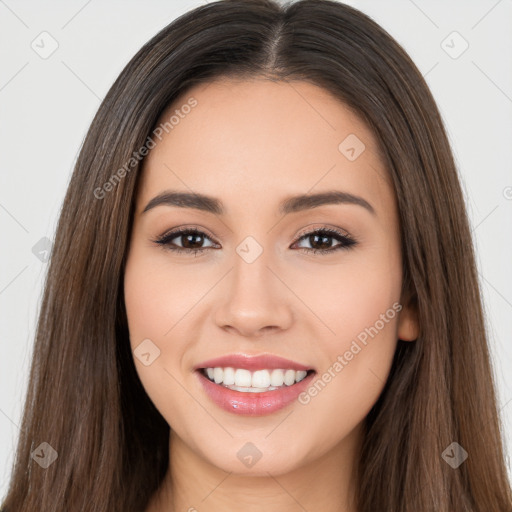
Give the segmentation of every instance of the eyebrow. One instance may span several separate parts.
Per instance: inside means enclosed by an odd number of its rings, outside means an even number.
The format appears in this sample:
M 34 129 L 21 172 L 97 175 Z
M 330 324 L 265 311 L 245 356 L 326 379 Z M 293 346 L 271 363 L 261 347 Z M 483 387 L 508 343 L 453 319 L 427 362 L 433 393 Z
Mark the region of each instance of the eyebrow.
M 336 190 L 332 190 L 320 193 L 299 195 L 287 198 L 279 204 L 279 213 L 284 214 L 294 213 L 326 205 L 343 204 L 351 204 L 360 206 L 364 208 L 372 214 L 376 215 L 375 210 L 371 204 L 363 198 L 350 193 Z M 141 213 L 142 214 L 160 205 L 175 206 L 175 207 L 196 209 L 217 215 L 223 215 L 225 211 L 222 203 L 219 199 L 199 193 L 192 193 L 166 190 L 149 201 L 149 202 Z

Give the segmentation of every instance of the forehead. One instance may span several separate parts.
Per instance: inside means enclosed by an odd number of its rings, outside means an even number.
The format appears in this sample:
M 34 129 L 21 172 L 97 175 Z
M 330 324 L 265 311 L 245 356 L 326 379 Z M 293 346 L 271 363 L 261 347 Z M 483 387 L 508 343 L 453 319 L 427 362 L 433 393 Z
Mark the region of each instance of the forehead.
M 225 78 L 190 88 L 170 105 L 161 117 L 158 125 L 164 128 L 160 139 L 153 137 L 156 144 L 144 161 L 139 200 L 144 200 L 166 189 L 200 192 L 225 199 L 229 211 L 229 201 L 268 201 L 270 190 L 275 191 L 276 197 L 342 187 L 351 192 L 373 196 L 375 201 L 386 201 L 385 192 L 391 193 L 389 181 L 379 154 L 379 147 L 373 134 L 356 114 L 326 90 L 308 82 L 275 82 L 264 79 L 238 80 Z M 236 196 L 228 194 L 236 190 Z

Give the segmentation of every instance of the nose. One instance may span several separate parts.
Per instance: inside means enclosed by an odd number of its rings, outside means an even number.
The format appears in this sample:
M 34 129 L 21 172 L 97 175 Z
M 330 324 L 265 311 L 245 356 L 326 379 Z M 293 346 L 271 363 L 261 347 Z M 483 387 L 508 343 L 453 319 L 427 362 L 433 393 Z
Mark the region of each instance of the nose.
M 223 286 L 219 288 L 219 294 L 214 318 L 217 326 L 228 332 L 249 338 L 257 338 L 270 333 L 288 329 L 293 322 L 293 293 L 287 288 L 277 270 L 265 251 L 254 261 L 248 262 L 237 254 L 233 257 L 233 267 L 224 280 Z

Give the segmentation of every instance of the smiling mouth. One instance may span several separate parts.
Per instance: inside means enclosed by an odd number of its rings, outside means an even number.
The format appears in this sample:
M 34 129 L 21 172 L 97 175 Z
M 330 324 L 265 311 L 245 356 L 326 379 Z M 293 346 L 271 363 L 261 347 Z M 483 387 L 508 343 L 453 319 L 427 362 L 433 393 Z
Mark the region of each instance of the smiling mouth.
M 247 393 L 261 393 L 271 391 L 277 391 L 282 389 L 291 387 L 300 382 L 316 371 L 312 370 L 276 369 L 264 369 L 253 371 L 241 368 L 225 367 L 210 367 L 208 368 L 200 368 L 199 371 L 210 381 L 220 386 L 236 391 Z

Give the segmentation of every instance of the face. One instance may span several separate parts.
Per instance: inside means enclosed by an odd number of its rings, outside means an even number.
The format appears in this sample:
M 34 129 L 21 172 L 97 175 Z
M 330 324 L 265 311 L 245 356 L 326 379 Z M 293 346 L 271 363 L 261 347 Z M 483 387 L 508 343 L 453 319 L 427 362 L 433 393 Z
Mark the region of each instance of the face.
M 327 91 L 306 82 L 235 81 L 224 79 L 190 88 L 162 117 L 162 123 L 175 114 L 146 157 L 139 186 L 124 281 L 127 316 L 136 369 L 147 394 L 170 425 L 174 442 L 199 460 L 228 472 L 253 475 L 280 474 L 297 469 L 349 444 L 384 387 L 398 339 L 413 340 L 417 334 L 416 324 L 400 296 L 402 280 L 399 224 L 394 191 L 379 155 L 375 137 L 357 116 Z

